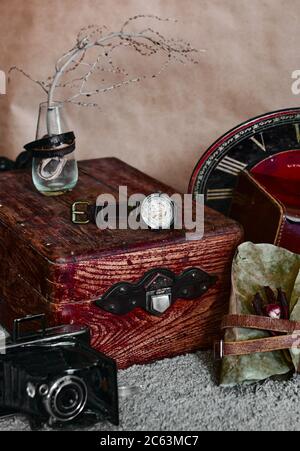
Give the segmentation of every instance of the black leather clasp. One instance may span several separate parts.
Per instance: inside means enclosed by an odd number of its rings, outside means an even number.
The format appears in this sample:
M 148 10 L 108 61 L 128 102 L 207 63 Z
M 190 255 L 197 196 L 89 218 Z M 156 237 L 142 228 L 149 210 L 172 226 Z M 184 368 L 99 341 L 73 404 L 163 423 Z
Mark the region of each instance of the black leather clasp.
M 103 310 L 119 315 L 127 314 L 137 307 L 141 307 L 148 312 L 154 315 L 159 316 L 166 312 L 177 299 L 194 300 L 200 297 L 211 287 L 216 283 L 217 277 L 209 274 L 198 268 L 192 268 L 188 269 L 178 276 L 173 272 L 167 269 L 161 268 L 148 271 L 139 282 L 133 284 L 126 282 L 120 282 L 110 288 L 100 299 L 96 301 L 96 305 Z

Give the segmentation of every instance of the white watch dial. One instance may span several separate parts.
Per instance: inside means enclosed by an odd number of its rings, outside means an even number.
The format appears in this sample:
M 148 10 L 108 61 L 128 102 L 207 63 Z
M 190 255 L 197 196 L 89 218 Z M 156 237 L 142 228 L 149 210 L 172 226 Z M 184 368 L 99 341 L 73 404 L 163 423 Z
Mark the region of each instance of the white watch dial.
M 141 216 L 146 225 L 152 229 L 169 229 L 174 221 L 174 205 L 170 197 L 165 194 L 161 194 L 157 193 L 149 196 L 144 200 L 141 206 Z

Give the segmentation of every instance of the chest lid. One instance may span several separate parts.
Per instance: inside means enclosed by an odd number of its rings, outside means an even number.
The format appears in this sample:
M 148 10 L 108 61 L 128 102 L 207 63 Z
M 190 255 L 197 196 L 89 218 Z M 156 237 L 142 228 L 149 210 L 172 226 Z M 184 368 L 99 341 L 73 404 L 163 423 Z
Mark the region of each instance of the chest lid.
M 77 201 L 87 201 L 94 205 L 99 194 L 111 194 L 118 199 L 119 186 L 127 186 L 129 195 L 136 193 L 147 195 L 159 191 L 170 195 L 174 194 L 174 190 L 144 174 L 121 161 L 114 158 L 105 158 L 79 162 L 79 180 L 75 189 L 71 192 L 59 197 L 44 197 L 33 188 L 30 171 L 17 171 L 0 174 L 0 227 L 11 237 L 49 261 L 58 264 L 107 255 L 113 255 L 144 247 L 154 247 L 176 241 L 186 241 L 185 234 L 178 230 L 161 232 L 157 233 L 150 230 L 99 230 L 94 224 L 76 225 L 71 222 L 71 205 Z M 235 223 L 207 207 L 205 217 L 205 236 L 231 233 Z

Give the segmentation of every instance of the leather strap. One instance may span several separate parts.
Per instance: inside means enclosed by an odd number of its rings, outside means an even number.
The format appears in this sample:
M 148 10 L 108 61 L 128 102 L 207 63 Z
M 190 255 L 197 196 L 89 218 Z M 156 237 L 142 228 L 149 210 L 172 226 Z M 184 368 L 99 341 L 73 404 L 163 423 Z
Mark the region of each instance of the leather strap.
M 300 330 L 299 333 L 291 335 L 278 336 L 267 338 L 243 341 L 233 342 L 224 342 L 222 346 L 223 346 L 223 356 L 240 356 L 253 354 L 258 353 L 265 353 L 274 351 L 290 349 L 291 348 L 300 349 Z
M 71 210 L 72 218 L 72 222 L 75 224 L 86 224 L 91 223 L 96 224 L 97 215 L 106 207 L 102 206 L 98 206 L 85 201 L 79 201 L 72 204 Z M 116 218 L 114 218 L 119 220 L 122 216 L 121 211 L 120 204 L 116 204 Z M 132 211 L 136 208 L 128 205 L 126 206 L 127 212 L 126 220 L 131 211 Z
M 263 330 L 281 333 L 286 333 L 291 334 L 296 331 L 300 331 L 300 322 L 293 321 L 280 319 L 274 319 L 267 317 L 258 316 L 252 315 L 228 315 L 223 318 L 221 327 L 223 330 L 229 328 L 241 328 Z
M 36 140 L 27 144 L 24 146 L 25 150 L 31 153 L 34 158 L 40 158 L 45 159 L 57 157 L 62 157 L 74 151 L 75 149 L 75 136 L 73 132 L 68 132 L 62 134 L 47 136 L 39 140 Z
M 71 207 L 71 215 L 73 224 L 81 225 L 91 223 L 97 224 L 97 217 L 100 212 L 106 207 L 102 206 L 98 206 L 90 203 L 86 201 L 79 201 L 73 203 Z M 126 220 L 127 224 L 128 215 L 132 212 L 136 210 L 137 206 L 133 206 L 126 204 L 116 204 L 116 214 L 114 219 L 118 220 L 122 219 Z M 163 231 L 166 229 L 152 229 L 143 222 L 145 230 Z M 172 230 L 174 229 L 174 223 L 172 223 L 169 229 Z M 180 232 L 185 233 L 183 228 Z M 124 215 L 126 211 L 127 215 Z
M 222 329 L 235 328 L 243 328 L 261 330 L 286 334 L 273 337 L 242 341 L 227 342 L 221 341 L 219 345 L 219 349 L 220 357 L 229 356 L 237 356 L 248 355 L 256 353 L 264 353 L 281 350 L 292 349 L 290 348 L 300 349 L 300 322 L 263 317 L 251 315 L 228 315 L 224 317 L 221 327 Z

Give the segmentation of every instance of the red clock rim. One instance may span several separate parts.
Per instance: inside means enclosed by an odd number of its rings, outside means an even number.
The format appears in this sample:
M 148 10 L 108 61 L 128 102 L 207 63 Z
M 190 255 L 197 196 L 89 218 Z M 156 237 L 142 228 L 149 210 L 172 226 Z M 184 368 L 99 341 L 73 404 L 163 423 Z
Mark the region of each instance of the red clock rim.
M 197 163 L 194 169 L 190 180 L 188 189 L 188 193 L 194 194 L 195 185 L 199 172 L 203 165 L 206 160 L 210 157 L 213 152 L 225 142 L 229 139 L 236 134 L 252 125 L 263 120 L 272 119 L 281 116 L 300 113 L 300 108 L 294 107 L 296 108 L 283 109 L 257 116 L 233 128 L 229 131 L 225 133 L 222 137 L 217 139 L 204 153 Z

